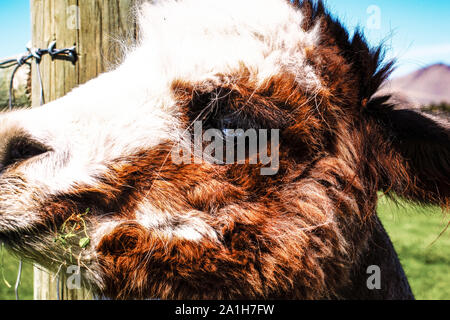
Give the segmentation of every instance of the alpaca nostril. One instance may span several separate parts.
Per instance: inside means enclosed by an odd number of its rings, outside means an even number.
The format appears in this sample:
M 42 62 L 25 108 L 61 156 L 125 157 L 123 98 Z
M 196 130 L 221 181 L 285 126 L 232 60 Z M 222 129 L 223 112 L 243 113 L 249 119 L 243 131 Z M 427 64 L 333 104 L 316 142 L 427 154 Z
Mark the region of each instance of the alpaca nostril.
M 49 150 L 39 143 L 27 138 L 19 138 L 11 141 L 6 149 L 6 153 L 5 158 L 0 165 L 0 171 L 4 169 L 4 168 L 23 161 L 37 156 L 41 154 L 45 153 Z

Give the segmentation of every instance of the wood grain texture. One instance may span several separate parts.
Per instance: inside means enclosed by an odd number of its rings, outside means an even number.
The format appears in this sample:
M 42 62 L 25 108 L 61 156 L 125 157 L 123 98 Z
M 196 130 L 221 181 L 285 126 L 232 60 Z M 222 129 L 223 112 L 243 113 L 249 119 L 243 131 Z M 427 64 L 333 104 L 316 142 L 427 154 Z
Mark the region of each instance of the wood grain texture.
M 52 41 L 56 41 L 56 49 L 67 48 L 76 45 L 78 56 L 77 64 L 61 60 L 52 60 L 49 55 L 44 56 L 40 65 L 40 72 L 42 80 L 44 93 L 44 99 L 46 103 L 54 100 L 63 96 L 77 86 L 86 82 L 111 68 L 118 63 L 121 57 L 120 46 L 124 39 L 133 39 L 136 34 L 136 25 L 132 17 L 132 9 L 136 0 L 31 0 L 32 38 L 32 47 L 37 48 L 47 48 Z M 35 267 L 34 274 L 34 299 L 38 300 L 57 299 L 57 282 L 55 276 L 39 267 Z M 85 289 L 75 290 L 69 290 L 65 284 L 64 265 L 60 272 L 60 298 L 66 300 L 79 300 L 92 299 L 92 293 Z M 36 65 L 32 66 L 32 106 L 40 106 L 40 89 Z

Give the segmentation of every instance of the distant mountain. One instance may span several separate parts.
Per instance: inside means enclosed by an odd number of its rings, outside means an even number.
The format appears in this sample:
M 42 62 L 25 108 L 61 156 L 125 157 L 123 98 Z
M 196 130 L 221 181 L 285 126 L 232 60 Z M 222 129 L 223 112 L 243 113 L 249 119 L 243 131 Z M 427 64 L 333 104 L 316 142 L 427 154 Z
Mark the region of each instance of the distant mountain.
M 450 104 L 450 66 L 443 64 L 435 64 L 419 70 L 405 76 L 388 80 L 379 92 L 382 94 L 388 93 L 393 94 L 395 101 L 417 108 L 434 104 L 446 103 Z

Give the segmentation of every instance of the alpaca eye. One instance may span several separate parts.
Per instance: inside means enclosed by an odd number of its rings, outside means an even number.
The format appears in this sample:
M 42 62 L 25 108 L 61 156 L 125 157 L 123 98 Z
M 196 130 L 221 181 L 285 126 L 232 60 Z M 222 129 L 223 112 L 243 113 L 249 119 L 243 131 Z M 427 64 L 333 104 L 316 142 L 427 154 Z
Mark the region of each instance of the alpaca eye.
M 229 117 L 225 117 L 221 119 L 221 120 L 218 124 L 218 126 L 222 133 L 225 139 L 229 138 L 231 139 L 236 138 L 240 136 L 240 131 L 242 130 L 237 130 L 239 125 L 237 120 L 236 122 L 233 118 Z
M 236 138 L 242 135 L 242 130 L 238 130 L 241 126 L 239 119 L 236 119 L 235 115 L 233 113 L 232 115 L 228 115 L 223 117 L 217 124 L 218 126 L 225 138 Z
M 227 128 L 223 128 L 222 131 L 223 134 L 225 138 L 236 138 L 241 137 L 244 133 L 244 131 L 242 130 L 231 129 Z

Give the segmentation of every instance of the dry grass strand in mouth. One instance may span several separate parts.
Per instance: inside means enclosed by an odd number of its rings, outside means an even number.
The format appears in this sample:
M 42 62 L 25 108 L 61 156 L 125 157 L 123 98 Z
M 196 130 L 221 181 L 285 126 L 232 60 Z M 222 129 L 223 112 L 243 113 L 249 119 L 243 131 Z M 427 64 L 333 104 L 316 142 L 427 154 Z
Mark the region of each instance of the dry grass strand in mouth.
M 82 250 L 86 249 L 90 242 L 90 238 L 87 232 L 86 220 L 83 218 L 89 213 L 90 209 L 88 207 L 85 212 L 80 214 L 73 214 L 68 218 L 64 222 L 61 227 L 59 232 L 56 235 L 54 241 L 60 245 L 69 256 L 71 264 L 73 255 L 72 250 L 73 242 L 70 240 L 79 237 L 78 243 L 78 247 Z

